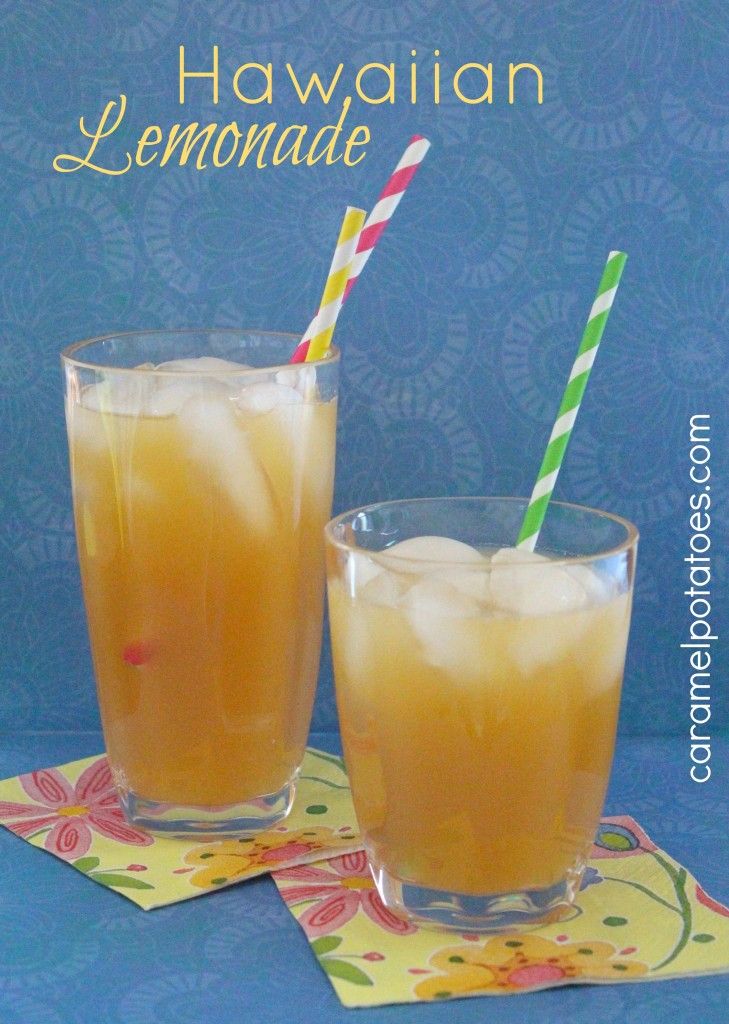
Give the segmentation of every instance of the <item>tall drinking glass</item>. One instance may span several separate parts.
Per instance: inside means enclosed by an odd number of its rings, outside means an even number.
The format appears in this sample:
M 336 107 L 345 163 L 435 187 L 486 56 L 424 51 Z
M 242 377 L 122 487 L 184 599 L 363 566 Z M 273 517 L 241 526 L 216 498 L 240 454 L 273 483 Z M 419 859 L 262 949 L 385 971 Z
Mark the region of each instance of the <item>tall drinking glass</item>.
M 287 366 L 296 336 L 249 331 L 196 330 L 135 333 L 85 341 L 65 349 L 66 408 L 78 552 L 106 748 L 125 815 L 137 826 L 164 833 L 253 833 L 270 826 L 288 814 L 308 732 L 320 653 L 324 576 L 322 529 L 330 514 L 334 463 L 338 360 L 336 349 L 321 362 Z
M 461 930 L 512 929 L 558 918 L 575 897 L 601 814 L 611 764 L 630 617 L 637 534 L 632 524 L 612 515 L 572 505 L 551 503 L 537 554 L 513 549 L 527 500 L 493 498 L 444 498 L 382 503 L 346 513 L 327 525 L 327 572 L 337 698 L 344 750 L 357 816 L 377 888 L 385 905 L 418 921 Z

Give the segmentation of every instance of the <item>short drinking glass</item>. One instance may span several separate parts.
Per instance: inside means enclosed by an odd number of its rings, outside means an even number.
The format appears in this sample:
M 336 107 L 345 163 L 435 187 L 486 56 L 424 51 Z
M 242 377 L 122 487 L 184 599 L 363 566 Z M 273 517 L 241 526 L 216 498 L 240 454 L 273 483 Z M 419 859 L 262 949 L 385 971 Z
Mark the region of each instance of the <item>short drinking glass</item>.
M 328 588 L 337 697 L 344 751 L 358 819 L 377 889 L 386 906 L 419 922 L 460 930 L 514 929 L 560 918 L 576 894 L 601 813 L 611 764 L 630 617 L 637 539 L 635 527 L 616 516 L 572 505 L 552 503 L 535 554 L 513 548 L 527 503 L 524 499 L 444 498 L 381 503 L 343 514 L 326 527 Z

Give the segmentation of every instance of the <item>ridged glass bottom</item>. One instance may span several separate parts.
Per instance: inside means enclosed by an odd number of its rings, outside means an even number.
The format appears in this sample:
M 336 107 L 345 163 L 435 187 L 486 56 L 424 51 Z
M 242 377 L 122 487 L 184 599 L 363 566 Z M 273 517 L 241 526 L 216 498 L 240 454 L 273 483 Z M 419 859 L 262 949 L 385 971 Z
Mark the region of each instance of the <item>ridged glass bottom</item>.
M 533 928 L 562 918 L 573 902 L 579 888 L 584 868 L 584 860 L 570 870 L 565 879 L 548 888 L 486 895 L 482 896 L 436 890 L 401 880 L 392 875 L 383 867 L 370 866 L 376 886 L 383 903 L 395 913 L 405 917 L 417 924 L 456 931 L 510 931 Z
M 248 836 L 257 834 L 270 828 L 284 820 L 291 810 L 295 794 L 297 773 L 279 791 L 236 804 L 213 806 L 179 805 L 149 800 L 131 791 L 120 792 L 120 802 L 127 820 L 136 827 L 152 833 L 169 837 L 190 838 L 216 838 L 220 836 Z

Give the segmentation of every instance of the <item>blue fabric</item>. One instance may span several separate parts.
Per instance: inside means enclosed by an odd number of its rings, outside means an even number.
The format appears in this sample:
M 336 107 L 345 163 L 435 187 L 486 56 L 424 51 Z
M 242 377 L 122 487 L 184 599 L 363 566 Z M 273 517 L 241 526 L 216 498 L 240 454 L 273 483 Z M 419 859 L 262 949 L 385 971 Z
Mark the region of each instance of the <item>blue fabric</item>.
M 350 1021 L 364 1012 L 343 1009 L 270 879 L 255 880 L 181 904 L 145 913 L 119 895 L 95 885 L 59 861 L 0 829 L 0 1020 L 5 1024 L 97 1024 L 234 1024 L 249 1020 L 267 1024 Z M 715 898 L 729 902 L 726 854 L 726 823 L 729 813 L 726 769 L 712 792 L 687 780 L 685 741 L 626 738 L 620 743 L 605 813 L 634 815 L 651 837 L 686 866 Z M 520 996 L 453 1001 L 442 1005 L 392 1007 L 365 1011 L 368 1024 L 422 1020 L 458 1024 L 492 1021 L 496 1024 L 594 1024 L 599 1021 L 624 1021 L 628 1024 L 663 1024 L 672 1019 L 725 1024 L 729 993 L 729 976 L 604 987 L 577 987 Z M 103 747 L 100 733 L 49 735 L 35 733 L 0 738 L 0 777 L 96 753 Z M 326 749 L 336 750 L 336 736 L 315 733 L 311 741 Z M 722 742 L 715 751 L 717 764 L 729 765 L 729 743 Z

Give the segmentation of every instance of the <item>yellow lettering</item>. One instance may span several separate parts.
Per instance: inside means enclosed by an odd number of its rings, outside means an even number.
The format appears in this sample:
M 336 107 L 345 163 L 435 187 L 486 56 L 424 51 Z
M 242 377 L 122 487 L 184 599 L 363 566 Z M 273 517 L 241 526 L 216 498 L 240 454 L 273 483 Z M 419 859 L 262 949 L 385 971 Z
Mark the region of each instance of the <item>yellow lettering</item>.
M 238 99 L 245 103 L 253 105 L 263 102 L 272 103 L 273 95 L 273 79 L 272 77 L 273 67 L 271 63 L 264 65 L 253 62 L 249 62 L 239 67 L 233 79 L 233 88 Z M 253 69 L 262 72 L 266 81 L 266 85 L 264 90 L 259 97 L 249 97 L 241 92 L 239 88 L 239 80 L 242 73 L 249 69 Z
M 213 70 L 210 72 L 187 72 L 185 69 L 185 49 L 183 45 L 180 45 L 179 52 L 179 101 L 181 105 L 185 103 L 185 78 L 203 78 L 208 77 L 213 79 L 213 103 L 217 104 L 219 100 L 219 49 L 217 45 L 213 45 Z
M 222 129 L 216 142 L 213 152 L 212 162 L 215 167 L 222 167 L 227 165 L 235 156 L 238 144 L 242 136 L 235 121 L 233 121 Z M 226 159 L 220 160 L 220 153 L 224 140 L 229 133 L 234 136 L 232 147 L 229 154 Z
M 380 104 L 388 101 L 393 105 L 395 101 L 395 66 L 393 62 L 388 65 L 376 62 L 373 62 L 362 67 L 358 72 L 355 81 L 355 87 L 358 95 L 364 101 L 373 104 Z M 362 88 L 362 80 L 365 74 L 371 70 L 380 70 L 384 72 L 388 82 L 388 86 L 387 90 L 383 96 L 378 98 L 372 97 L 365 94 Z
M 296 165 L 303 162 L 304 158 L 300 156 L 300 148 L 306 134 L 308 125 L 290 125 L 284 129 L 278 140 L 272 155 L 272 165 L 279 165 L 291 157 L 292 164 Z M 286 152 L 282 153 L 281 150 L 288 135 L 293 133 L 297 134 L 296 140 Z
M 368 144 L 371 137 L 369 128 L 366 126 L 356 126 L 345 143 L 344 160 L 345 165 L 350 166 L 354 166 L 362 160 L 366 154 L 365 152 L 361 153 L 356 159 L 352 160 L 350 158 L 351 149 L 355 146 L 362 146 Z M 361 141 L 357 141 L 357 135 L 361 133 L 363 137 Z
M 514 92 L 514 80 L 517 72 L 524 69 L 528 69 L 534 72 L 537 78 L 537 100 L 538 104 L 543 104 L 543 76 L 541 70 L 535 65 L 531 63 L 524 63 L 516 64 L 510 63 L 509 68 L 509 104 L 515 103 Z
M 287 63 L 286 68 L 290 78 L 298 95 L 299 100 L 303 104 L 307 103 L 312 89 L 316 87 L 323 102 L 328 104 L 343 70 L 343 63 L 339 64 L 327 88 L 324 87 L 321 78 L 317 73 L 313 73 L 310 77 L 305 89 L 302 90 L 296 74 L 291 64 Z
M 493 98 L 492 91 L 492 81 L 493 67 L 492 63 L 485 65 L 479 63 L 471 62 L 463 65 L 456 71 L 453 81 L 454 92 L 461 101 L 468 104 L 476 104 L 484 102 L 492 103 Z M 462 93 L 459 87 L 460 76 L 465 71 L 472 68 L 479 69 L 486 76 L 487 86 L 485 90 L 479 97 L 473 98 L 469 98 Z
M 202 141 L 201 147 L 196 160 L 196 166 L 198 170 L 204 169 L 207 165 L 204 161 L 205 152 L 217 128 L 217 123 L 213 122 L 207 125 L 195 134 L 199 126 L 199 122 L 193 122 L 183 129 L 179 123 L 172 125 L 163 156 L 160 161 L 160 166 L 164 166 L 168 163 L 176 148 L 182 143 L 182 151 L 179 158 L 179 166 L 185 166 L 195 146 Z
M 306 163 L 311 167 L 324 157 L 326 165 L 331 165 L 342 158 L 341 153 L 338 157 L 334 155 L 337 141 L 340 135 L 351 104 L 351 97 L 347 96 L 344 100 L 338 122 L 334 125 L 323 126 L 316 134 L 313 140 L 307 156 Z M 331 138 L 324 146 L 319 154 L 315 155 L 318 147 L 327 134 L 331 134 Z
M 91 158 L 94 154 L 100 140 L 108 137 L 116 131 L 123 119 L 126 108 L 126 98 L 125 94 L 120 94 L 119 107 L 119 114 L 111 127 L 105 130 L 106 123 L 113 109 L 116 105 L 116 101 L 110 101 L 106 106 L 101 116 L 98 126 L 93 132 L 87 130 L 83 116 L 79 120 L 79 128 L 83 135 L 92 140 L 85 157 L 81 158 L 71 154 L 58 154 L 53 161 L 53 169 L 60 173 L 71 173 L 85 167 L 105 175 L 118 176 L 127 173 L 132 165 L 132 158 L 130 152 L 126 153 L 127 162 L 124 168 L 115 170 L 110 168 L 106 168 L 91 162 Z
M 135 159 L 135 163 L 139 166 L 146 166 L 155 161 L 158 155 L 157 150 L 147 158 L 143 159 L 142 154 L 145 147 L 159 145 L 162 140 L 162 131 L 160 127 L 156 125 L 150 125 L 143 132 L 138 141 Z M 154 134 L 154 138 L 149 137 Z
M 259 129 L 259 124 L 254 124 L 249 127 L 239 161 L 238 166 L 242 167 L 251 153 L 258 143 L 262 141 L 256 161 L 257 168 L 263 168 L 267 166 L 264 158 L 265 154 L 265 150 L 277 126 L 277 122 L 271 122 Z

